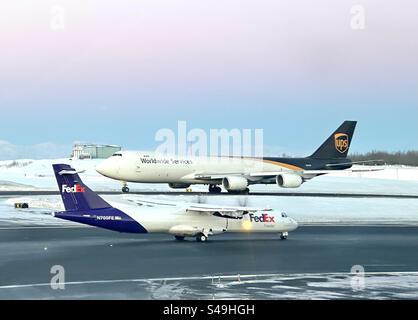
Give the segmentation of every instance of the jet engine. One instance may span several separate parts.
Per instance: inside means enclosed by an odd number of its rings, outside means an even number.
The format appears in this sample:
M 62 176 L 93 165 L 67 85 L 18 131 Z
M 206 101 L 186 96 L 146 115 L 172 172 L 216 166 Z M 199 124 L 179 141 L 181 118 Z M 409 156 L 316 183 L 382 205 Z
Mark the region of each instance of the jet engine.
M 303 180 L 301 176 L 295 174 L 289 173 L 281 173 L 283 174 L 279 174 L 276 178 L 276 181 L 277 185 L 283 188 L 295 188 L 300 187 L 303 182 Z
M 227 177 L 223 178 L 222 183 L 223 186 L 226 190 L 231 191 L 237 191 L 246 190 L 248 186 L 248 181 L 247 179 L 243 177 L 231 176 L 232 177 Z

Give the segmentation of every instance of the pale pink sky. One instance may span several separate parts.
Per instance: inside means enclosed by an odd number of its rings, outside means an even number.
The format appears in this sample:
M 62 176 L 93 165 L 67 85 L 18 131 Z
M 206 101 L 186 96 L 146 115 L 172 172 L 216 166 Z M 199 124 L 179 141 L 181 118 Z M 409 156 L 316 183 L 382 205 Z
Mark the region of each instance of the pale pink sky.
M 40 126 L 28 133 L 23 133 L 7 122 L 0 129 L 0 140 L 30 144 L 52 141 L 62 144 L 77 140 L 93 140 L 114 138 L 116 143 L 124 142 L 123 130 L 133 130 L 140 119 L 143 136 L 133 138 L 127 144 L 133 147 L 147 143 L 153 132 L 163 126 L 175 126 L 178 120 L 188 120 L 196 127 L 264 127 L 273 137 L 279 119 L 292 119 L 280 123 L 286 133 L 295 123 L 304 128 L 314 119 L 333 126 L 348 118 L 358 119 L 378 130 L 373 135 L 383 135 L 385 127 L 396 125 L 403 133 L 404 148 L 416 146 L 415 142 L 407 143 L 408 137 L 418 135 L 416 127 L 418 74 L 418 2 L 413 0 L 390 1 L 306 0 L 233 0 L 215 1 L 211 0 L 87 1 L 5 0 L 0 3 L 0 107 L 3 116 L 12 117 L 27 115 L 26 121 L 33 126 L 35 118 Z M 75 137 L 59 130 L 60 124 L 50 122 L 59 112 L 75 112 L 78 116 L 78 126 L 85 135 Z M 350 8 L 360 3 L 366 12 L 366 29 L 352 31 Z M 50 27 L 56 8 L 64 10 L 64 29 L 55 30 Z M 91 128 L 92 116 L 99 122 L 118 128 L 114 137 L 98 127 Z M 398 137 L 389 136 L 382 140 L 392 149 L 396 148 Z M 370 133 L 361 149 L 366 149 L 373 137 Z M 272 146 L 277 143 L 272 137 L 267 143 Z M 292 141 L 279 143 L 290 146 Z M 156 113 L 160 122 L 154 123 Z

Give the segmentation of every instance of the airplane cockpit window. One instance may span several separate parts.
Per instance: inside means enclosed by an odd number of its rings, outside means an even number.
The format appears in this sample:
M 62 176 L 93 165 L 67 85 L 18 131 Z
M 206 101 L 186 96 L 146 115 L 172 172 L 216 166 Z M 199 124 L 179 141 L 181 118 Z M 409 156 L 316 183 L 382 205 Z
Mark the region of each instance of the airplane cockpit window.
M 118 156 L 122 157 L 122 154 L 120 153 L 116 153 L 112 155 L 113 157 Z
M 284 212 L 282 212 L 281 215 L 283 218 L 287 218 L 287 214 Z

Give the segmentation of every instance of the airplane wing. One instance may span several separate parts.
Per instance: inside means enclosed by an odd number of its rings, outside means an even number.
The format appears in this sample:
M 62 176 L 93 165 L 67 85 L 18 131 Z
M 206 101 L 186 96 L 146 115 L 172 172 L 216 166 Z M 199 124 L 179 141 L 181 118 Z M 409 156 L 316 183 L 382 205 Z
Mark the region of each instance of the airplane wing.
M 266 208 L 244 207 L 229 207 L 231 206 L 220 207 L 202 204 L 190 204 L 186 209 L 187 212 L 193 212 L 204 213 L 221 217 L 236 219 L 242 219 L 243 216 L 251 212 L 268 211 L 272 211 L 272 208 Z
M 146 200 L 139 197 L 126 197 L 125 199 L 136 204 L 141 206 L 156 207 L 176 207 L 184 209 L 188 212 L 194 212 L 218 216 L 227 218 L 240 219 L 246 214 L 253 212 L 264 211 L 272 211 L 272 208 L 243 207 L 227 206 L 215 206 L 207 204 L 192 203 L 186 202 L 177 202 L 166 200 L 155 199 L 151 200 Z
M 123 198 L 129 202 L 134 203 L 140 206 L 153 207 L 177 207 L 179 203 L 173 202 L 175 201 L 161 200 L 159 199 L 147 200 L 140 197 L 136 197 L 126 196 Z
M 386 168 L 372 166 L 374 167 L 361 168 L 357 167 L 348 169 L 340 170 L 309 170 L 287 171 L 275 171 L 261 172 L 239 173 L 235 173 L 213 174 L 199 174 L 194 176 L 195 179 L 208 180 L 221 180 L 228 176 L 242 176 L 251 179 L 251 177 L 258 178 L 269 177 L 273 177 L 285 173 L 292 173 L 297 174 L 301 176 L 318 175 L 340 172 L 371 172 L 384 170 Z M 326 166 L 333 167 L 333 163 Z
M 354 169 L 334 170 L 304 170 L 289 172 L 290 173 L 294 173 L 302 176 L 307 175 L 316 175 L 333 173 L 344 172 L 367 172 L 380 171 L 385 169 L 383 168 L 352 168 Z M 251 173 L 250 176 L 253 177 L 270 177 L 278 175 L 284 173 L 284 171 L 278 171 L 276 172 L 261 172 Z
M 354 172 L 352 173 L 359 172 L 371 172 L 384 170 L 384 168 L 367 168 L 369 169 L 363 168 L 355 168 L 355 169 L 335 170 L 309 170 L 303 171 L 303 174 L 315 174 L 313 175 L 324 174 L 334 173 L 343 172 Z
M 193 178 L 195 179 L 202 180 L 221 180 L 227 176 L 241 176 L 246 175 L 244 173 L 236 172 L 232 173 L 214 174 L 195 174 Z

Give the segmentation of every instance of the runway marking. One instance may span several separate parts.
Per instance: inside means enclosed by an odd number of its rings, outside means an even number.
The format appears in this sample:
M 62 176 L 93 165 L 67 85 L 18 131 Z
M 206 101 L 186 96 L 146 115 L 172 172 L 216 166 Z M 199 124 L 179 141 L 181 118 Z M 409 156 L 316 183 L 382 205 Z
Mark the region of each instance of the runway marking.
M 125 283 L 166 281 L 181 281 L 204 280 L 236 280 L 240 282 L 244 279 L 271 278 L 284 277 L 288 280 L 292 278 L 303 278 L 323 276 L 354 276 L 354 273 L 340 272 L 334 273 L 318 273 L 296 274 L 271 274 L 249 275 L 243 275 L 239 274 L 235 275 L 227 275 L 221 276 L 217 275 L 209 276 L 181 277 L 157 278 L 150 278 L 126 279 L 104 280 L 76 281 L 62 283 L 65 285 L 77 285 L 100 284 Z M 398 272 L 394 271 L 395 272 L 366 272 L 362 275 L 366 276 L 380 276 L 384 275 L 391 276 L 403 276 L 407 275 L 418 276 L 418 271 L 402 271 Z M 4 285 L 0 286 L 0 289 L 16 289 L 36 287 L 44 287 L 51 286 L 51 283 L 37 283 L 33 284 L 26 284 Z

